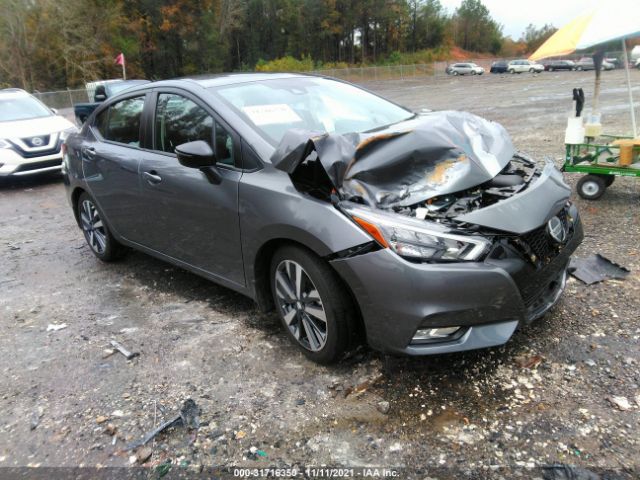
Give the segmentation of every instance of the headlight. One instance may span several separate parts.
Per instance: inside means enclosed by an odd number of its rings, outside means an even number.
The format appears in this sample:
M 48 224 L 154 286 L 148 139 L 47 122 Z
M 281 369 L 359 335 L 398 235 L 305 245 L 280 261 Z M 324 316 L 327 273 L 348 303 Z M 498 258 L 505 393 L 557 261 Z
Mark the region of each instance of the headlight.
M 11 144 L 7 141 L 2 139 L 0 139 L 0 149 L 7 149 L 11 148 Z
M 413 259 L 421 259 L 437 261 L 474 261 L 481 257 L 491 244 L 484 238 L 457 235 L 449 233 L 443 228 L 435 224 L 421 220 L 417 220 L 397 214 L 392 214 L 380 211 L 376 211 L 362 206 L 343 205 L 343 209 L 351 218 L 383 247 L 389 248 L 402 257 Z

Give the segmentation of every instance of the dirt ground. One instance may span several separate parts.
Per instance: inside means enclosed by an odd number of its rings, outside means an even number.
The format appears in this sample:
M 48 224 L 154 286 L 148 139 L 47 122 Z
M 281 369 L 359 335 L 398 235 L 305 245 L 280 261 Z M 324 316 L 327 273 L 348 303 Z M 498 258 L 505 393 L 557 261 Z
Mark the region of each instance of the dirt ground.
M 598 202 L 587 202 L 573 195 L 582 215 L 586 237 L 576 256 L 582 257 L 598 252 L 632 270 L 627 279 L 586 286 L 572 278 L 560 303 L 542 319 L 518 332 L 505 347 L 460 354 L 422 358 L 390 358 L 363 348 L 338 366 L 322 367 L 308 362 L 288 341 L 276 318 L 259 314 L 250 300 L 191 274 L 134 251 L 116 264 L 103 264 L 94 258 L 75 224 L 59 176 L 48 176 L 0 183 L 0 466 L 117 467 L 145 461 L 147 466 L 198 471 L 204 466 L 369 466 L 406 468 L 405 476 L 440 478 L 542 478 L 541 466 L 563 463 L 608 473 L 610 478 L 637 478 L 640 474 L 640 273 L 640 180 L 618 179 Z M 561 165 L 563 134 L 573 86 L 584 86 L 588 99 L 593 89 L 593 73 L 564 72 L 529 75 L 449 78 L 436 83 L 420 80 L 368 83 L 366 87 L 414 109 L 465 109 L 502 123 L 510 131 L 517 147 L 541 160 L 547 156 Z M 629 123 L 623 72 L 603 72 L 602 104 L 607 131 L 625 131 Z M 177 413 L 186 398 L 192 398 L 200 409 L 200 429 L 170 428 L 149 443 L 149 451 L 126 451 L 126 445 Z M 130 360 L 107 351 L 113 338 L 140 355 Z M 564 174 L 573 187 L 578 175 Z M 633 72 L 635 85 L 640 85 L 640 72 Z

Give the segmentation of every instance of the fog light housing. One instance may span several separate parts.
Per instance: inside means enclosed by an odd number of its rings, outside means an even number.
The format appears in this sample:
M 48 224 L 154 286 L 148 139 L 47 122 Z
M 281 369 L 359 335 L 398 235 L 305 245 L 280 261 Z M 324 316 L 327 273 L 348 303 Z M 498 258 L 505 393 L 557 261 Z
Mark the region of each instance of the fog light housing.
M 451 339 L 463 328 L 459 326 L 453 326 L 451 327 L 426 328 L 418 329 L 412 339 L 412 342 L 422 342 L 443 341 Z

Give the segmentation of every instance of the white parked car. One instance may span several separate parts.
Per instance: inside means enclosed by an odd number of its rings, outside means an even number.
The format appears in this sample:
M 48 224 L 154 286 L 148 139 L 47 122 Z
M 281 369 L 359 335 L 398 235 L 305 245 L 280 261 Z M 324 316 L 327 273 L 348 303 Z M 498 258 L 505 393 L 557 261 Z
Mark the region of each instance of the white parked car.
M 483 67 L 481 67 L 474 63 L 455 63 L 447 67 L 446 72 L 451 75 L 464 75 L 468 74 L 473 75 L 482 75 L 485 71 Z
M 23 90 L 13 88 L 0 90 L 0 177 L 17 176 L 60 170 L 62 163 L 61 146 L 66 137 L 77 129 L 72 123 L 61 116 L 28 93 Z
M 544 65 L 534 62 L 527 60 L 514 60 L 509 63 L 507 71 L 512 74 L 519 73 L 527 72 L 534 73 L 539 73 L 545 70 Z

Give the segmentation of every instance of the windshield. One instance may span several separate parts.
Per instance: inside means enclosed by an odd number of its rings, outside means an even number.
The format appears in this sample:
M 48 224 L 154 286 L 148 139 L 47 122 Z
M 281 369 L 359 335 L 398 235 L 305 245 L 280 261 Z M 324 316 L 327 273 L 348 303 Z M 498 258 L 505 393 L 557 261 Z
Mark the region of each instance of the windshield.
M 27 96 L 23 93 L 21 94 L 3 96 L 0 100 L 0 122 L 25 120 L 42 117 L 51 116 L 52 112 L 47 107 L 31 96 Z
M 296 128 L 319 132 L 335 133 L 342 134 L 372 130 L 402 121 L 414 116 L 413 113 L 386 100 L 351 85 L 322 78 L 286 78 L 217 87 L 210 89 L 229 105 L 267 140 L 274 145 L 278 144 L 286 131 Z

